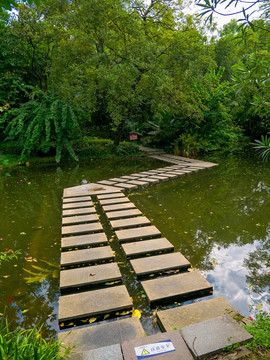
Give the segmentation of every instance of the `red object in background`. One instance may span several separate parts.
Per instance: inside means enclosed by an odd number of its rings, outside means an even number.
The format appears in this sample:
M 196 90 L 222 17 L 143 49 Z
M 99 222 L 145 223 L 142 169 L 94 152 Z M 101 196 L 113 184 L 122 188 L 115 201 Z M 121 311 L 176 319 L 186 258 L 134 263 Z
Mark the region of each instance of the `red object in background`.
M 132 142 L 134 140 L 138 140 L 138 134 L 134 133 L 129 135 L 129 138 Z

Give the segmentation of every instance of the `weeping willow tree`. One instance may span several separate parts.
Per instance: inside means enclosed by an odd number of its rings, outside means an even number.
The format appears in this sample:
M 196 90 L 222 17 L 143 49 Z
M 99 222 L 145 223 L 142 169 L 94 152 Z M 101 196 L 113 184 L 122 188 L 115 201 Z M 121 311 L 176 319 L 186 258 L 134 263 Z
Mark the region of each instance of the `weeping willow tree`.
M 0 123 L 5 126 L 6 141 L 15 141 L 17 146 L 21 149 L 20 161 L 26 161 L 32 153 L 38 151 L 43 153 L 54 152 L 56 161 L 60 161 L 62 152 L 65 147 L 71 156 L 76 160 L 78 159 L 72 147 L 71 142 L 75 134 L 78 136 L 79 126 L 75 115 L 70 104 L 56 98 L 52 95 L 48 95 L 39 90 L 33 92 L 29 101 L 23 104 L 18 108 L 11 108 L 3 113 Z

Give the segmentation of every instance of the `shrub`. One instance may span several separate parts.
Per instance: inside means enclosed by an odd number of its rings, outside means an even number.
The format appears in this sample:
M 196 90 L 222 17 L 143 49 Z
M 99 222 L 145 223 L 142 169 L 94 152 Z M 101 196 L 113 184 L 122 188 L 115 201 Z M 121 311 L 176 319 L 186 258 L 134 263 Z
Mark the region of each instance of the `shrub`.
M 120 156 L 122 155 L 127 156 L 131 156 L 139 154 L 140 151 L 139 150 L 138 144 L 133 142 L 120 142 L 116 150 L 116 154 Z

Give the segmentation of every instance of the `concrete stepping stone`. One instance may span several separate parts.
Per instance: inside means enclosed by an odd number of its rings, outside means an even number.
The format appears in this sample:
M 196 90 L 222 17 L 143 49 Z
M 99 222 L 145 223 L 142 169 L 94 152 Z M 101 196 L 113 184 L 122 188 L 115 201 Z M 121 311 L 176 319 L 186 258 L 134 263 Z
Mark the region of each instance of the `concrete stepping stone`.
M 168 176 L 161 174 L 163 175 L 159 174 L 158 175 L 154 175 L 150 177 L 152 178 L 161 180 L 165 181 L 163 180 L 167 180 L 170 178 Z
M 63 194 L 64 197 L 71 197 L 91 195 L 97 196 L 95 195 L 103 194 L 119 192 L 121 190 L 115 188 L 111 186 L 106 185 L 97 183 L 88 183 L 86 184 L 68 188 L 65 188 Z
M 141 282 L 143 288 L 145 292 L 150 305 L 160 302 L 169 302 L 179 300 L 185 298 L 192 298 L 201 294 L 209 294 L 213 290 L 212 286 L 199 272 L 195 271 L 177 275 L 149 280 Z
M 203 321 L 208 320 L 215 317 L 227 314 L 233 317 L 240 315 L 238 311 L 227 301 L 222 297 L 221 297 L 200 301 L 195 303 L 174 308 L 160 311 L 157 312 L 157 318 L 160 326 L 163 331 L 170 331 L 174 329 L 178 329 Z
M 143 177 L 145 177 L 145 174 L 143 173 L 133 173 L 135 174 L 131 174 L 131 176 L 134 176 L 138 178 Z
M 144 181 L 150 183 L 157 183 L 160 181 L 158 179 L 154 179 L 149 177 L 143 177 L 145 178 L 140 178 L 141 181 Z
M 109 180 L 111 181 L 107 180 L 104 180 L 96 182 L 99 184 L 110 185 L 114 185 L 116 182 Z
M 138 176 L 121 176 L 120 179 L 134 180 L 138 179 Z
M 113 178 L 109 179 L 109 181 L 116 182 L 124 182 L 128 181 L 128 179 L 116 178 Z
M 96 214 L 91 214 L 93 215 L 86 215 L 76 216 L 64 217 L 62 220 L 62 225 L 73 224 L 85 223 L 96 222 L 100 220 Z
M 63 198 L 63 203 L 71 203 L 76 202 L 91 201 L 91 197 L 89 196 L 84 196 L 80 197 L 76 197 L 68 198 Z
M 88 224 L 75 225 L 71 226 L 63 226 L 62 229 L 62 235 L 82 234 L 90 233 L 101 232 L 104 230 L 99 222 L 96 223 Z
M 227 346 L 231 346 L 235 344 L 242 344 L 252 340 L 252 336 L 228 315 L 224 315 L 201 322 L 181 329 L 180 332 L 193 355 L 195 359 L 201 359 L 209 355 L 220 352 Z
M 67 347 L 71 347 L 76 344 L 75 350 L 79 352 L 103 348 L 103 347 L 121 343 L 125 341 L 131 340 L 144 337 L 145 335 L 144 331 L 139 319 L 135 317 L 128 318 L 94 325 L 76 327 L 71 330 L 69 329 L 62 331 L 58 333 L 58 339 Z M 106 360 L 115 360 L 111 357 L 103 359 Z
M 110 247 L 111 246 L 105 246 L 101 247 L 98 247 L 90 249 L 86 249 L 70 251 L 61 253 L 61 258 L 60 262 L 61 266 L 70 266 L 75 265 L 88 264 L 102 261 L 107 262 L 114 259 L 114 255 Z
M 78 353 L 78 352 L 72 354 L 72 353 L 66 357 L 69 360 L 106 360 L 110 359 L 117 360 L 124 360 L 123 358 L 120 344 L 114 344 L 116 345 L 105 346 L 101 348 L 82 352 Z M 76 345 L 75 349 L 75 351 L 77 347 Z
M 118 187 L 122 189 L 135 189 L 137 186 L 133 184 L 129 184 L 121 182 L 121 183 L 114 184 L 115 187 Z
M 115 230 L 123 228 L 131 228 L 140 226 L 144 226 L 151 225 L 151 221 L 146 217 L 136 217 L 134 218 L 124 219 L 111 221 L 110 223 L 113 229 Z
M 148 185 L 148 182 L 139 180 L 131 180 L 133 181 L 129 181 L 128 184 L 132 184 L 140 186 L 143 186 Z
M 123 355 L 125 360 L 135 360 L 147 358 L 147 359 L 162 360 L 194 360 L 192 355 L 186 344 L 179 331 L 173 331 L 166 333 L 159 333 L 154 335 L 148 336 L 138 339 L 122 342 L 122 349 Z
M 150 176 L 154 174 L 150 171 L 146 171 L 139 173 L 144 176 L 148 176 L 149 175 Z
M 132 301 L 125 286 L 123 285 L 108 288 L 84 292 L 69 295 L 59 296 L 59 307 L 58 318 L 59 322 L 95 316 L 97 315 L 108 314 L 116 312 L 122 310 L 130 309 L 132 306 Z
M 78 202 L 63 204 L 63 207 L 61 208 L 66 209 L 83 208 L 88 207 L 92 207 L 93 205 L 92 201 L 85 201 L 83 202 Z
M 177 253 L 172 253 L 142 258 L 140 259 L 130 260 L 131 265 L 137 276 L 142 276 L 154 273 L 162 272 L 167 270 L 186 269 L 190 267 L 190 262 L 179 252 L 175 252 Z
M 174 246 L 165 238 L 158 238 L 158 239 L 139 241 L 141 242 L 135 242 L 123 244 L 122 245 L 123 250 L 127 257 L 128 258 L 133 258 L 142 256 L 147 255 L 152 255 L 162 253 L 173 252 L 174 250 Z
M 178 177 L 182 175 L 178 172 L 171 171 L 166 173 L 166 174 L 175 175 L 173 176 Z
M 117 198 L 125 197 L 125 194 L 124 194 L 120 192 L 121 193 L 114 193 L 110 194 L 100 195 L 97 196 L 98 200 L 104 199 L 108 199 Z
M 121 280 L 122 276 L 116 263 L 109 263 L 100 265 L 92 266 L 60 271 L 60 290 L 66 290 L 72 288 L 77 288 L 87 286 L 93 286 L 107 283 L 108 282 L 113 282 L 119 280 Z
M 140 210 L 135 208 L 136 209 L 125 210 L 121 211 L 117 211 L 107 212 L 106 214 L 109 220 L 116 219 L 127 218 L 134 217 L 142 215 L 141 211 Z
M 120 242 L 125 242 L 142 239 L 157 237 L 161 237 L 161 233 L 154 225 L 150 226 L 141 227 L 133 229 L 119 230 L 115 232 L 117 237 Z
M 76 236 L 65 237 L 61 239 L 61 244 L 62 250 L 65 250 L 75 248 L 84 248 L 90 246 L 95 246 L 108 243 L 107 242 L 107 238 L 105 234 L 106 233 L 98 233 L 94 234 L 91 234 Z
M 81 208 L 77 209 L 63 210 L 62 215 L 63 217 L 70 216 L 78 215 L 91 214 L 96 213 L 96 209 L 93 207 L 90 207 L 86 208 Z
M 129 198 L 125 197 L 121 197 L 121 198 L 104 199 L 99 200 L 100 204 L 103 205 L 117 204 L 124 203 L 128 203 L 130 202 Z
M 115 211 L 119 210 L 132 209 L 136 208 L 136 207 L 133 203 L 129 201 L 128 203 L 118 204 L 112 205 L 108 205 L 102 206 L 102 207 L 104 211 L 104 212 Z

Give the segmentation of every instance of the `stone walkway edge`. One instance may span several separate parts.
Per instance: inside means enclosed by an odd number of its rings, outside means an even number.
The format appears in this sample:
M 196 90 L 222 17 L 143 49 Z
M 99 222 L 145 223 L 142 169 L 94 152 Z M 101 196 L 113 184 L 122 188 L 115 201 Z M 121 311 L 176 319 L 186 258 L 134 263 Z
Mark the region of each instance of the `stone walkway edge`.
M 246 342 L 251 338 L 231 317 L 239 313 L 223 298 L 216 298 L 197 302 L 187 305 L 174 307 L 167 310 L 156 311 L 156 316 L 163 333 L 144 337 L 144 332 L 140 319 L 131 317 L 133 302 L 122 279 L 121 269 L 114 261 L 114 254 L 99 218 L 101 212 L 107 216 L 107 222 L 110 226 L 133 270 L 134 279 L 138 279 L 150 307 L 160 303 L 172 304 L 183 299 L 193 299 L 212 294 L 213 286 L 197 271 L 192 271 L 189 261 L 179 252 L 174 252 L 174 247 L 125 195 L 123 191 L 129 190 L 180 177 L 192 172 L 216 166 L 217 164 L 167 154 L 161 150 L 140 147 L 149 157 L 173 164 L 166 167 L 119 177 L 64 189 L 63 198 L 60 286 L 61 291 L 68 290 L 59 297 L 59 321 L 61 330 L 58 335 L 63 344 L 67 346 L 79 343 L 76 347 L 76 353 L 69 355 L 68 359 L 79 360 L 136 360 L 148 357 L 159 360 L 184 360 L 199 359 L 219 351 L 225 346 Z M 233 334 L 232 341 L 228 343 L 229 333 Z M 95 201 L 96 197 L 99 202 L 98 213 Z M 119 315 L 129 316 L 122 320 Z

